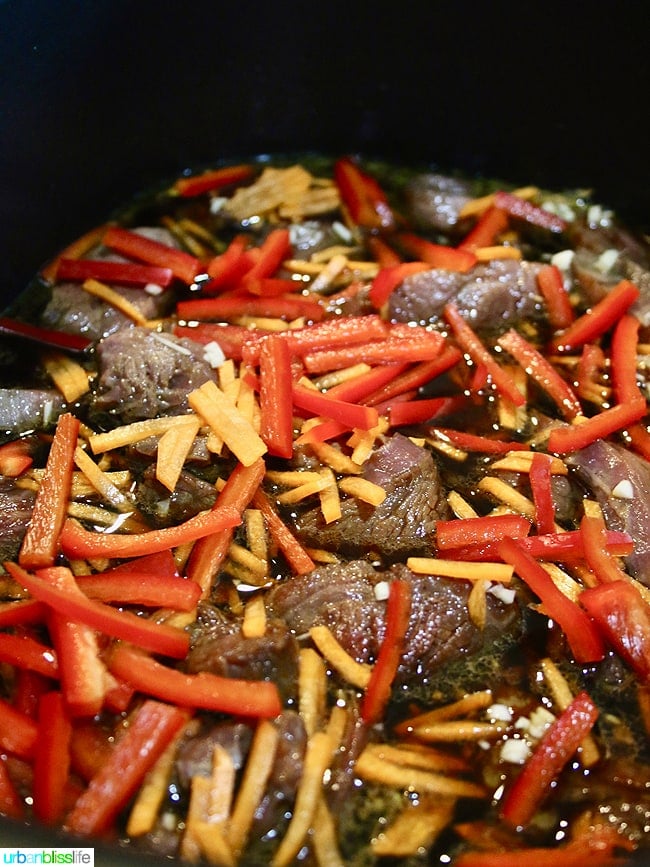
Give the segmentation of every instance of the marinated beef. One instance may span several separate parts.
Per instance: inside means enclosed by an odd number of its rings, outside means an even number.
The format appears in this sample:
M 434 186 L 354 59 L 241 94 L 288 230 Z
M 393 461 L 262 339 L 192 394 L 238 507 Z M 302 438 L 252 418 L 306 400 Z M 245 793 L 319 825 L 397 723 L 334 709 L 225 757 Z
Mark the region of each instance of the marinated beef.
M 174 490 L 171 492 L 155 478 L 155 467 L 152 465 L 146 469 L 136 487 L 135 497 L 140 510 L 151 518 L 155 525 L 168 526 L 183 522 L 201 511 L 210 509 L 216 500 L 217 492 L 215 486 L 186 470 L 182 470 Z
M 9 389 L 0 389 L 0 437 L 8 435 L 12 438 L 32 430 L 48 429 L 54 425 L 59 415 L 63 412 L 65 403 L 61 393 L 54 389 L 24 388 L 13 388 Z
M 0 562 L 14 557 L 17 553 L 31 517 L 35 498 L 35 491 L 18 487 L 14 480 L 0 475 Z
M 327 525 L 319 508 L 311 510 L 297 517 L 297 534 L 306 545 L 351 555 L 372 551 L 390 559 L 409 554 L 423 553 L 431 550 L 436 522 L 447 514 L 447 506 L 437 466 L 429 451 L 417 445 L 401 434 L 395 434 L 371 456 L 364 468 L 363 477 L 383 487 L 387 498 L 376 508 L 351 497 L 341 501 L 342 518 Z
M 419 174 L 408 183 L 405 189 L 406 209 L 415 226 L 425 230 L 436 230 L 442 232 L 449 232 L 459 223 L 459 214 L 463 206 L 473 198 L 471 181 L 435 173 Z
M 536 263 L 505 259 L 477 265 L 467 273 L 436 269 L 419 272 L 408 277 L 393 292 L 389 300 L 389 319 L 400 322 L 435 323 L 442 319 L 444 305 L 453 300 L 461 315 L 469 321 L 473 328 L 500 332 L 524 319 L 534 319 L 540 316 L 542 309 L 536 278 L 540 265 Z
M 260 637 L 246 637 L 242 634 L 241 620 L 235 618 L 220 609 L 202 602 L 192 634 L 191 647 L 186 661 L 188 672 L 208 671 L 226 677 L 257 680 L 272 679 L 276 682 L 282 694 L 288 699 L 294 696 L 297 667 L 298 644 L 285 623 L 272 619 L 268 622 L 264 635 Z
M 91 404 L 90 416 L 105 423 L 123 424 L 164 415 L 179 415 L 188 411 L 187 397 L 190 391 L 215 377 L 213 369 L 203 358 L 204 347 L 185 338 L 178 338 L 170 334 L 161 334 L 142 327 L 121 330 L 101 341 L 97 346 L 98 380 Z
M 566 459 L 601 504 L 607 527 L 627 532 L 635 540 L 634 551 L 626 559 L 626 565 L 635 578 L 650 587 L 650 464 L 643 458 L 617 444 L 602 440 L 597 441 Z
M 468 659 L 509 636 L 511 640 L 520 634 L 522 620 L 517 605 L 505 605 L 488 593 L 488 621 L 482 631 L 470 621 L 467 605 L 470 588 L 469 583 L 413 573 L 403 564 L 394 565 L 388 572 L 378 572 L 366 560 L 320 567 L 307 575 L 290 578 L 270 591 L 266 598 L 269 615 L 283 619 L 294 633 L 302 635 L 315 625 L 326 625 L 350 655 L 361 662 L 372 662 L 376 657 L 382 642 L 385 626 L 385 603 L 377 598 L 376 585 L 401 577 L 410 583 L 412 593 L 410 621 L 395 686 L 399 689 L 420 688 L 425 680 L 429 689 L 436 681 L 437 672 L 448 663 Z

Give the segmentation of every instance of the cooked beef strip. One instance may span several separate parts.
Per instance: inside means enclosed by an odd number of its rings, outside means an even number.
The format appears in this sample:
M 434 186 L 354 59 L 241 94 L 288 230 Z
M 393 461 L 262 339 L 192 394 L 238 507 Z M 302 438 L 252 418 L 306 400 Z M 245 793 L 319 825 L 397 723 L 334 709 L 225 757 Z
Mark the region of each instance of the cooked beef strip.
M 463 206 L 474 197 L 471 181 L 435 173 L 419 174 L 408 183 L 405 190 L 406 208 L 407 216 L 411 218 L 415 226 L 424 230 L 437 230 L 441 232 L 448 232 L 459 222 L 459 213 Z
M 437 466 L 429 451 L 417 445 L 401 434 L 395 434 L 370 457 L 364 469 L 363 477 L 385 488 L 387 496 L 377 508 L 361 502 L 351 497 L 341 501 L 342 518 L 326 525 L 320 508 L 312 509 L 296 518 L 297 534 L 307 546 L 318 547 L 354 556 L 369 551 L 374 551 L 389 559 L 410 554 L 425 553 L 431 550 L 436 522 L 447 514 L 447 506 Z
M 537 263 L 505 259 L 477 265 L 467 273 L 454 272 L 442 269 L 423 271 L 407 277 L 392 293 L 388 302 L 390 319 L 399 322 L 435 323 L 442 319 L 444 306 L 451 301 L 455 303 L 460 313 L 474 328 L 500 332 L 522 320 L 539 318 L 542 312 L 542 302 L 537 288 L 536 275 L 541 265 Z
M 55 424 L 59 415 L 64 411 L 65 403 L 61 394 L 57 389 L 37 388 L 10 388 L 0 390 L 0 441 L 3 436 L 12 439 L 21 434 L 33 430 L 47 430 Z
M 297 671 L 298 644 L 284 622 L 270 618 L 264 635 L 258 638 L 244 638 L 241 629 L 241 620 L 206 602 L 200 604 L 197 621 L 192 631 L 190 649 L 186 663 L 189 672 L 209 671 L 221 676 L 254 680 L 273 679 L 286 699 L 295 698 L 294 694 Z
M 476 654 L 508 635 L 518 635 L 521 627 L 520 611 L 516 605 L 505 605 L 488 593 L 488 621 L 483 631 L 470 622 L 467 605 L 470 588 L 469 583 L 413 573 L 401 563 L 384 572 L 377 571 L 367 561 L 354 561 L 349 563 L 324 566 L 306 575 L 292 577 L 269 591 L 266 600 L 268 615 L 283 619 L 296 635 L 306 634 L 314 625 L 326 625 L 350 655 L 361 662 L 372 662 L 376 657 L 383 639 L 385 624 L 385 602 L 378 600 L 375 593 L 376 584 L 398 578 L 408 581 L 412 590 L 411 613 L 404 649 L 394 687 L 401 690 L 435 684 L 438 669 L 461 658 L 466 663 Z
M 18 551 L 32 513 L 35 496 L 35 491 L 18 487 L 13 479 L 0 475 L 0 562 L 14 557 Z
M 216 500 L 217 492 L 215 486 L 186 470 L 182 470 L 173 492 L 171 492 L 155 478 L 156 467 L 152 465 L 146 469 L 136 487 L 135 495 L 136 501 L 141 511 L 152 518 L 153 522 L 160 526 L 168 526 L 180 523 L 204 510 L 210 509 Z
M 111 419 L 113 424 L 127 423 L 163 415 L 180 415 L 188 410 L 187 396 L 191 390 L 216 377 L 214 371 L 203 358 L 204 347 L 187 339 L 168 334 L 159 334 L 143 327 L 135 327 L 123 329 L 101 341 L 97 347 L 99 377 L 91 403 L 90 416 L 106 423 Z
M 597 441 L 567 458 L 567 463 L 575 468 L 576 472 L 600 503 L 608 528 L 628 532 L 635 541 L 634 551 L 626 559 L 626 564 L 633 576 L 646 585 L 650 587 L 650 462 L 619 445 L 602 440 Z M 618 483 L 628 481 L 632 484 L 633 498 L 629 499 L 612 494 Z

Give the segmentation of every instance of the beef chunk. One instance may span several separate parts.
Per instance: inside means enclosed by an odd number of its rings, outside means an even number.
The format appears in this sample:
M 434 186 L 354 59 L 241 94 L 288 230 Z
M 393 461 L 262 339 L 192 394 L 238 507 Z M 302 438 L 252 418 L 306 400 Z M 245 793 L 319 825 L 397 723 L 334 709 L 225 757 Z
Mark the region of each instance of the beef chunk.
M 416 226 L 424 230 L 435 230 L 447 232 L 458 223 L 460 210 L 473 196 L 470 181 L 435 173 L 428 173 L 417 176 L 408 183 L 405 192 L 407 213 L 411 218 Z
M 42 429 L 47 429 L 54 424 L 64 408 L 64 399 L 56 389 L 24 388 L 13 388 L 11 389 L 0 389 L 0 404 L 1 434 L 11 438 L 31 430 Z
M 264 635 L 258 638 L 247 638 L 242 633 L 240 620 L 204 602 L 200 607 L 198 619 L 193 631 L 191 645 L 187 660 L 187 669 L 191 672 L 208 671 L 226 677 L 255 680 L 272 679 L 286 698 L 291 698 L 297 675 L 297 658 L 298 650 L 295 638 L 284 623 L 270 619 Z
M 567 462 L 574 467 L 579 477 L 594 494 L 602 508 L 607 525 L 611 528 L 629 533 L 635 541 L 634 552 L 626 558 L 626 563 L 633 576 L 646 585 L 650 587 L 650 464 L 646 460 L 621 446 L 603 440 L 599 440 L 568 458 Z M 612 495 L 619 482 L 630 482 L 632 490 L 632 499 Z
M 502 331 L 523 319 L 539 316 L 542 308 L 536 280 L 536 276 L 540 266 L 536 263 L 507 260 L 495 260 L 485 264 L 479 264 L 466 273 L 453 272 L 442 269 L 423 271 L 410 276 L 393 292 L 389 300 L 389 316 L 392 320 L 402 322 L 435 323 L 442 318 L 444 306 L 453 300 L 462 316 L 467 319 L 473 328 Z
M 0 475 L 0 562 L 14 557 L 17 553 L 27 528 L 32 513 L 35 496 L 34 491 L 17 487 L 14 480 Z
M 102 340 L 97 347 L 99 374 L 97 386 L 92 400 L 91 415 L 105 421 L 112 419 L 114 423 L 127 423 L 163 415 L 180 415 L 188 410 L 187 396 L 190 391 L 215 377 L 212 368 L 203 358 L 203 346 L 192 341 L 167 334 L 159 334 L 146 328 L 136 327 L 122 330 Z
M 446 515 L 446 504 L 437 466 L 428 450 L 422 448 L 403 435 L 395 434 L 368 459 L 364 472 L 365 478 L 383 487 L 387 495 L 383 503 L 376 507 L 365 504 L 353 498 L 341 501 L 342 517 L 334 522 L 325 525 L 320 509 L 311 510 L 298 518 L 297 533 L 306 545 L 335 551 L 354 556 L 369 551 L 377 551 L 388 559 L 431 550 L 437 520 Z
M 216 486 L 183 469 L 172 493 L 155 478 L 156 467 L 152 465 L 146 469 L 141 480 L 136 487 L 136 501 L 142 512 L 152 518 L 153 522 L 160 526 L 167 526 L 181 523 L 202 511 L 209 509 L 213 506 L 217 495 Z
M 284 619 L 295 634 L 304 634 L 314 625 L 326 624 L 346 650 L 359 662 L 370 662 L 376 658 L 385 630 L 385 602 L 378 600 L 375 591 L 377 583 L 401 577 L 410 583 L 412 591 L 411 615 L 403 654 L 395 684 L 398 688 L 409 689 L 434 680 L 438 669 L 450 663 L 467 660 L 507 636 L 519 635 L 521 620 L 518 606 L 503 604 L 488 593 L 488 623 L 482 631 L 469 618 L 467 603 L 470 590 L 469 583 L 413 573 L 401 563 L 384 572 L 377 571 L 366 561 L 354 561 L 348 564 L 331 565 L 317 569 L 305 576 L 293 577 L 270 591 L 267 597 L 267 606 L 270 614 Z

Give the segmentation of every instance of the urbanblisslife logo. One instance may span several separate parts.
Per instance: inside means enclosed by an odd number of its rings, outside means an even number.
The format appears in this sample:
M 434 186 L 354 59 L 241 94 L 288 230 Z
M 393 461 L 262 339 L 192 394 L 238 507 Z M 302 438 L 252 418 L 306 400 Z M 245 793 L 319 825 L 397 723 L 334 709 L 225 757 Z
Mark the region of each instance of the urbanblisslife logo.
M 94 864 L 94 848 L 52 848 L 0 847 L 0 864 L 21 865 L 83 865 L 83 867 L 89 867 Z

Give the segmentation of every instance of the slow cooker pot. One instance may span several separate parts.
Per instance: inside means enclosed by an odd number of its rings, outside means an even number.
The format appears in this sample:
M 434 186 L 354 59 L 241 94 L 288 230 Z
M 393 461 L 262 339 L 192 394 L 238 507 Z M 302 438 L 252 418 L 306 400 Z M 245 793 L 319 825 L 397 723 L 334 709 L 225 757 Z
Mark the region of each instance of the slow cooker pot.
M 0 3 L 0 290 L 2 304 L 14 298 L 43 260 L 139 192 L 188 168 L 201 168 L 218 159 L 287 151 L 356 152 L 540 185 L 593 188 L 597 199 L 619 211 L 631 223 L 647 226 L 650 220 L 650 180 L 648 175 L 645 96 L 648 87 L 647 12 L 643 3 L 624 2 L 608 8 L 587 4 L 445 3 L 434 0 L 383 5 L 364 3 L 228 3 L 200 0 L 185 4 L 146 0 L 5 0 Z M 41 846 L 67 842 L 52 832 L 0 821 L 0 845 Z M 130 853 L 97 846 L 98 863 L 130 863 Z

